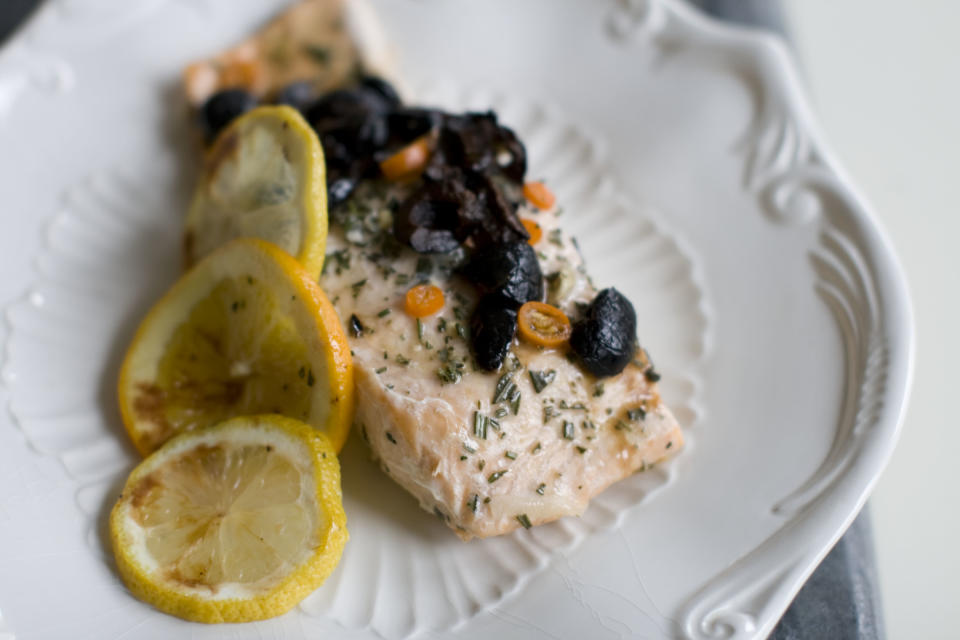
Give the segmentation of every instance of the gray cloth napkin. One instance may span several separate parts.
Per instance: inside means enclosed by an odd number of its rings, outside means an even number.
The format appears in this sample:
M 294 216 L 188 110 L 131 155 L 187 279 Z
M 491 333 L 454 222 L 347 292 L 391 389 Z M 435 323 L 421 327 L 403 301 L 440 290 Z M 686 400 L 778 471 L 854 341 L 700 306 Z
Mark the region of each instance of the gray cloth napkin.
M 880 640 L 884 636 L 869 514 L 864 510 L 803 587 L 771 635 L 771 640 Z M 786 35 L 786 23 L 780 0 L 689 0 L 705 11 L 718 17 L 752 26 L 770 29 Z M 39 4 L 39 0 L 0 0 L 0 44 L 4 41 L 17 25 Z

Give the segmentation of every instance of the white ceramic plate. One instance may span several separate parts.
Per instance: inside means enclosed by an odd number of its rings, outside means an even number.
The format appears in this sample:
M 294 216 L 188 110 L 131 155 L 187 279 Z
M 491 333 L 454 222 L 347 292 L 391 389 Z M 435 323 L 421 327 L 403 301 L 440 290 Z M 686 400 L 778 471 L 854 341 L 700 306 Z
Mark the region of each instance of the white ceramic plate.
M 903 276 L 872 214 L 825 149 L 788 55 L 776 39 L 711 23 L 673 0 L 619 2 L 375 0 L 411 98 L 451 109 L 494 107 L 528 142 L 534 174 L 551 180 L 597 280 L 626 290 L 638 308 L 641 338 L 664 374 L 664 393 L 688 430 L 689 446 L 674 463 L 622 482 L 596 500 L 583 517 L 493 540 L 462 544 L 368 463 L 362 445 L 351 441 L 343 456 L 346 505 L 352 536 L 342 563 L 330 581 L 288 616 L 251 625 L 207 627 L 165 616 L 131 598 L 118 580 L 103 540 L 103 519 L 135 456 L 122 434 L 113 389 L 119 359 L 142 312 L 177 274 L 179 226 L 193 171 L 186 118 L 177 90 L 179 68 L 247 34 L 284 3 L 278 0 L 52 0 L 0 54 L 0 166 L 4 213 L 0 294 L 8 299 L 3 378 L 9 413 L 0 423 L 0 638 L 205 638 L 406 637 L 584 637 L 764 637 L 802 583 L 857 513 L 892 451 L 906 400 L 912 361 L 912 319 Z

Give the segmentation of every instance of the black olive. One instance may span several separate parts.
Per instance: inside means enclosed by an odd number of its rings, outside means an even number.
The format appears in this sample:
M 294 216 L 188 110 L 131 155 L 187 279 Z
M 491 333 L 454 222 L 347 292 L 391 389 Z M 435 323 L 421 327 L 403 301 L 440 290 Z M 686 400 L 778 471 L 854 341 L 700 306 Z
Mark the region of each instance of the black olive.
M 371 94 L 375 95 L 382 104 L 381 110 L 385 111 L 395 109 L 401 107 L 401 99 L 392 85 L 382 78 L 374 76 L 366 76 L 360 82 L 360 89 Z
M 415 108 L 402 108 L 391 111 L 387 116 L 387 124 L 391 141 L 399 145 L 408 143 L 419 137 L 440 126 L 443 119 L 443 113 L 435 109 Z
M 479 288 L 482 295 L 494 297 L 501 301 L 501 305 L 516 308 L 529 301 L 543 299 L 543 277 L 535 251 L 526 241 L 506 243 L 492 244 L 477 251 L 464 270 L 465 277 Z
M 448 185 L 432 182 L 427 182 L 403 202 L 394 216 L 393 229 L 394 236 L 399 242 L 407 244 L 420 253 L 447 253 L 456 249 L 461 245 L 456 233 L 461 225 L 461 211 L 465 208 L 469 208 L 472 195 L 454 183 Z
M 503 362 L 508 352 L 516 331 L 517 323 L 517 311 L 503 306 L 500 299 L 488 296 L 481 299 L 471 318 L 471 338 L 474 356 L 477 363 L 481 368 L 490 371 L 498 369 Z
M 500 126 L 497 144 L 497 155 L 496 159 L 502 173 L 519 185 L 523 183 L 526 171 L 526 153 L 525 148 L 516 135 L 510 128 Z M 501 155 L 507 158 L 501 160 Z
M 571 349 L 580 359 L 587 370 L 600 378 L 619 374 L 634 357 L 637 347 L 636 338 L 637 322 L 635 310 L 629 300 L 614 288 L 601 290 L 587 308 L 582 319 L 574 325 L 570 341 Z
M 275 103 L 281 105 L 288 105 L 302 112 L 306 111 L 313 103 L 316 97 L 313 85 L 309 82 L 303 81 L 290 84 L 280 90 L 275 99 Z
M 207 100 L 202 107 L 200 112 L 201 124 L 208 142 L 212 141 L 221 130 L 237 117 L 251 110 L 257 106 L 257 99 L 250 93 L 242 88 L 220 90 Z

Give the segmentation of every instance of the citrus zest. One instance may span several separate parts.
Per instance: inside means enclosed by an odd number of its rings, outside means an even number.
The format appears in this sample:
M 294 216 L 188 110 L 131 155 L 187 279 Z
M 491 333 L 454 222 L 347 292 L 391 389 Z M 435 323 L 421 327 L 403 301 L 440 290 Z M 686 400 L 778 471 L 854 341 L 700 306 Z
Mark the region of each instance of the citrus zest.
M 572 331 L 571 324 L 567 316 L 558 308 L 548 304 L 536 301 L 531 301 L 522 305 L 518 313 L 518 328 L 520 336 L 524 339 L 536 345 L 548 347 L 557 347 L 568 341 Z
M 430 156 L 430 146 L 426 136 L 422 136 L 382 161 L 379 166 L 384 176 L 387 180 L 393 181 L 417 175 L 424 169 Z
M 529 202 L 539 209 L 544 210 L 552 208 L 555 202 L 555 197 L 551 190 L 542 182 L 538 181 L 533 181 L 524 183 L 523 190 L 523 195 Z
M 405 311 L 411 316 L 417 318 L 422 318 L 435 314 L 443 308 L 445 300 L 443 291 L 438 286 L 427 284 L 421 284 L 413 287 L 408 290 L 405 297 Z

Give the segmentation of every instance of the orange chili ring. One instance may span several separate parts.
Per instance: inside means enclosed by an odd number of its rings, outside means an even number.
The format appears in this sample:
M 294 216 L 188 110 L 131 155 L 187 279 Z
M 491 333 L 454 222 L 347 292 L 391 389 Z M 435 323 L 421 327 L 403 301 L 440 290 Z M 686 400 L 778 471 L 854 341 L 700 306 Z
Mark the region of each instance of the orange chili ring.
M 413 287 L 408 290 L 405 297 L 405 310 L 407 314 L 416 318 L 422 318 L 435 314 L 443 308 L 445 300 L 443 291 L 438 286 L 427 284 L 421 284 Z
M 555 197 L 551 190 L 542 182 L 526 182 L 523 187 L 523 195 L 529 202 L 539 209 L 544 210 L 552 208 L 555 202 Z
M 528 244 L 534 245 L 539 242 L 543 235 L 543 232 L 541 226 L 533 220 L 526 218 L 522 218 L 521 222 L 529 234 Z
M 558 308 L 548 304 L 536 301 L 531 301 L 522 305 L 518 313 L 518 328 L 520 336 L 524 339 L 536 345 L 548 347 L 556 347 L 565 343 L 569 340 L 572 330 L 570 321 L 566 315 Z
M 430 156 L 430 147 L 427 137 L 422 136 L 379 163 L 381 171 L 386 179 L 392 181 L 407 177 L 412 177 L 422 172 Z

